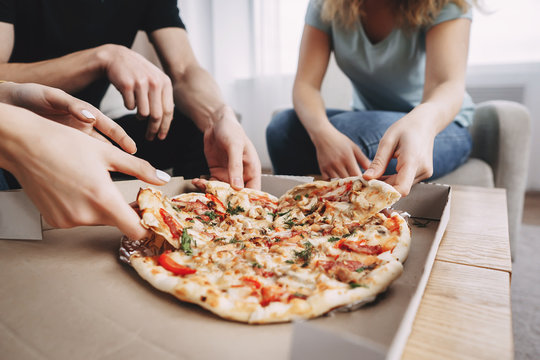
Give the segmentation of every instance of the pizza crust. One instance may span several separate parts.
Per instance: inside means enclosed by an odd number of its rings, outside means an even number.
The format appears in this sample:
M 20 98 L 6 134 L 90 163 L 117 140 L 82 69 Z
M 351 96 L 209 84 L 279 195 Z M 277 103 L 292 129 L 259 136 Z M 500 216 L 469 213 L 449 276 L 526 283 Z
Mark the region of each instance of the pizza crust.
M 365 279 L 369 286 L 352 289 L 329 278 L 324 280 L 326 284 L 334 285 L 312 296 L 305 300 L 296 298 L 287 303 L 273 302 L 264 307 L 260 305 L 255 297 L 244 299 L 236 299 L 221 295 L 221 291 L 205 281 L 196 281 L 192 278 L 197 275 L 190 275 L 186 277 L 179 277 L 165 270 L 157 269 L 154 259 L 133 255 L 130 263 L 143 279 L 147 280 L 151 285 L 160 290 L 171 294 L 180 300 L 196 304 L 226 319 L 253 324 L 277 323 L 320 316 L 336 308 L 361 302 L 369 302 L 375 299 L 376 295 L 386 290 L 393 280 L 400 276 L 403 270 L 401 263 L 394 261 L 389 261 L 371 272 Z M 319 276 L 324 277 L 321 273 Z
M 215 181 L 206 182 L 206 193 L 181 194 L 169 200 L 158 191 L 150 188 L 140 190 L 138 197 L 143 226 L 155 232 L 154 239 L 143 241 L 131 252 L 130 263 L 139 275 L 158 289 L 171 294 L 181 300 L 197 304 L 223 318 L 236 321 L 261 324 L 312 318 L 344 306 L 352 306 L 371 301 L 401 275 L 410 245 L 410 232 L 406 221 L 397 212 L 388 216 L 378 213 L 399 199 L 400 195 L 390 185 L 376 180 L 366 181 L 359 176 L 329 182 L 316 182 L 295 187 L 279 199 L 263 192 L 249 189 L 235 190 L 227 184 Z M 191 271 L 175 273 L 168 263 Z M 160 254 L 169 248 L 178 249 L 167 254 L 164 264 Z

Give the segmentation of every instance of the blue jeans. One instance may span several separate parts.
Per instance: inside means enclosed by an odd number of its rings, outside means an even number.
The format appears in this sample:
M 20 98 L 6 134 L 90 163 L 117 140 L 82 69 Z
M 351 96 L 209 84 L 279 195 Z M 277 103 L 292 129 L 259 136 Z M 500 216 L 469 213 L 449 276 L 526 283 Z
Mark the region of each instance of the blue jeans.
M 266 130 L 267 145 L 275 174 L 294 175 L 320 174 L 316 156 L 316 150 L 307 132 L 299 120 L 294 110 L 290 108 L 275 115 Z M 333 126 L 354 141 L 367 156 L 372 160 L 376 153 L 380 139 L 390 126 L 407 113 L 384 111 L 349 111 L 329 109 L 325 112 Z M 433 179 L 440 177 L 450 172 L 466 161 L 472 148 L 472 141 L 468 130 L 457 123 L 453 122 L 436 136 L 434 143 L 433 164 Z M 387 168 L 385 174 L 395 174 L 396 159 L 392 159 Z

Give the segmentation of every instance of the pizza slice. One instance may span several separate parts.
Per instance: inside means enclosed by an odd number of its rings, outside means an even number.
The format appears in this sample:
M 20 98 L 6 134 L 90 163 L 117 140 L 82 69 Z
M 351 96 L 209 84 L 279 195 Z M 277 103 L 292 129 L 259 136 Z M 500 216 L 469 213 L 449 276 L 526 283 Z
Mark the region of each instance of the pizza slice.
M 362 224 L 382 210 L 389 207 L 399 200 L 401 195 L 390 185 L 378 180 L 367 181 L 359 176 L 346 178 L 328 182 L 324 181 L 318 181 L 297 186 L 290 190 L 280 198 L 276 225 L 280 227 L 288 223 L 306 223 L 315 224 L 328 223 L 332 224 L 354 222 Z

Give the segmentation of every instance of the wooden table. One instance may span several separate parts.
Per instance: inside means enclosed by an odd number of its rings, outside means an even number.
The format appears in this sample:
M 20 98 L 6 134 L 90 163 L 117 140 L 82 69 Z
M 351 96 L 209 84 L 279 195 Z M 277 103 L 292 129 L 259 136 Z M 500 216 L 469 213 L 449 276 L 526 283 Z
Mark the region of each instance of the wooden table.
M 511 260 L 508 230 L 506 195 L 504 190 L 472 187 L 453 187 L 450 222 L 444 235 L 407 344 L 403 355 L 403 359 L 512 359 L 514 355 L 510 298 Z

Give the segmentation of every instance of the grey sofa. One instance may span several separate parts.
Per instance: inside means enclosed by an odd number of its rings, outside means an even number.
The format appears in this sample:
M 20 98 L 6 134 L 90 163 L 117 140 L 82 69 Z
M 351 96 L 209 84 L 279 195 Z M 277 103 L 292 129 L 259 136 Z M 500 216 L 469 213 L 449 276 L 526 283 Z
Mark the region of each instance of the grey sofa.
M 514 102 L 498 100 L 478 104 L 470 131 L 473 139 L 473 147 L 471 158 L 463 165 L 451 173 L 433 181 L 435 182 L 453 185 L 467 185 L 488 187 L 506 188 L 508 212 L 510 245 L 514 256 L 522 216 L 525 190 L 527 181 L 530 147 L 530 132 L 531 122 L 528 110 L 522 105 Z

